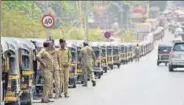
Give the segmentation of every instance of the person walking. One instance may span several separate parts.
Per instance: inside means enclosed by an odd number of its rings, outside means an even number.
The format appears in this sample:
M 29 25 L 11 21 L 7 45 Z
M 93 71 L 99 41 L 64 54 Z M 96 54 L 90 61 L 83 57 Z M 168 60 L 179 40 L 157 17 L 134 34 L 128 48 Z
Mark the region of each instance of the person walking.
M 135 61 L 138 62 L 139 62 L 140 56 L 140 48 L 138 43 L 135 48 Z
M 69 70 L 72 59 L 72 56 L 70 51 L 69 50 L 66 46 L 66 41 L 64 39 L 60 39 L 59 41 L 60 45 L 60 49 L 56 52 L 58 57 L 58 61 L 60 72 L 60 97 L 62 97 L 62 93 L 64 92 L 64 96 L 67 98 L 69 97 L 68 94 L 68 90 L 69 74 Z
M 59 98 L 60 84 L 60 80 L 59 69 L 59 65 L 57 61 L 58 57 L 56 53 L 55 43 L 54 40 L 51 40 L 50 43 L 51 47 L 50 45 L 49 52 L 51 56 L 54 61 L 53 68 L 53 77 L 55 89 L 55 99 L 58 99 Z M 52 87 L 49 93 L 50 97 L 52 97 L 53 91 L 53 87 Z
M 90 80 L 91 80 L 93 86 L 96 86 L 96 81 L 94 79 L 94 75 L 93 64 L 94 64 L 96 59 L 93 49 L 89 46 L 87 42 L 85 42 L 83 43 L 84 47 L 81 49 L 80 54 L 80 62 L 82 66 L 82 70 L 84 75 L 84 82 L 83 86 L 87 87 L 88 78 L 88 74 L 90 76 Z
M 52 82 L 52 76 L 53 64 L 53 60 L 51 56 L 48 51 L 49 47 L 49 42 L 47 41 L 43 43 L 43 47 L 44 47 L 37 55 L 36 57 L 38 61 L 40 64 L 41 70 L 43 70 L 43 79 L 44 81 L 43 86 L 43 90 L 42 103 L 48 103 L 51 101 L 48 99 L 49 91 L 51 90 Z

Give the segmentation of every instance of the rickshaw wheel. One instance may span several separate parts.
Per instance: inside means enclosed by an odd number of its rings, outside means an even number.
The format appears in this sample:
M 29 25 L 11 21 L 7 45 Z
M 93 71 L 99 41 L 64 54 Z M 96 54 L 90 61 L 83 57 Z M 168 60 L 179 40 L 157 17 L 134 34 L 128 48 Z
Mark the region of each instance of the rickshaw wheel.
M 113 65 L 110 66 L 111 70 L 113 69 Z
M 28 101 L 26 105 L 32 105 L 32 102 L 30 100 L 29 103 Z
M 173 66 L 172 68 L 169 64 L 169 72 L 173 72 Z
M 20 97 L 18 97 L 18 100 L 14 103 L 12 104 L 15 105 L 21 105 Z
M 158 67 L 160 63 L 157 61 L 157 65 Z
M 76 83 L 74 83 L 72 87 L 75 88 L 76 88 Z
M 120 68 L 120 64 L 118 64 L 118 68 Z

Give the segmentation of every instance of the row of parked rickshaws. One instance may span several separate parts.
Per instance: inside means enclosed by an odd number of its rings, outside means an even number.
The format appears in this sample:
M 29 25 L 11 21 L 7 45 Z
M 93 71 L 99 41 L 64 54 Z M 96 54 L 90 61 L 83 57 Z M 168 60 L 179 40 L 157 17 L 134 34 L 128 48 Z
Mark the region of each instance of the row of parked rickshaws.
M 38 72 L 37 65 L 36 54 L 40 51 L 43 46 L 44 39 L 31 39 L 11 38 L 4 37 L 1 39 L 2 51 L 2 60 L 3 76 L 2 80 L 3 86 L 2 94 L 4 103 L 7 104 L 19 105 L 23 103 L 27 105 L 32 105 L 33 98 L 41 94 L 42 94 L 42 82 L 41 76 L 37 77 L 37 70 Z M 90 42 L 89 44 L 93 49 L 97 59 L 94 65 L 94 69 L 95 77 L 100 79 L 102 75 L 110 70 L 114 69 L 115 67 L 120 68 L 121 64 L 126 64 L 129 62 L 133 61 L 135 56 L 134 51 L 136 43 L 127 43 L 105 42 Z M 75 88 L 78 83 L 83 83 L 82 74 L 82 68 L 78 58 L 79 58 L 80 50 L 83 46 L 83 41 L 75 40 L 67 41 L 67 45 L 70 49 L 72 56 L 72 61 L 70 73 L 69 86 Z M 146 41 L 139 43 L 141 50 L 141 56 L 143 56 L 150 52 L 153 48 L 153 41 Z M 59 47 L 59 40 L 55 40 L 56 48 Z

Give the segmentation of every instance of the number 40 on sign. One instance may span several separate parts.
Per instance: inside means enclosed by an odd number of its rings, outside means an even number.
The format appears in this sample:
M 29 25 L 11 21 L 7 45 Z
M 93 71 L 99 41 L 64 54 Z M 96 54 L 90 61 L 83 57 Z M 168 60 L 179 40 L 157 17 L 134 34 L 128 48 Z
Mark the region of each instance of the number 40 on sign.
M 52 28 L 54 26 L 55 22 L 55 20 L 53 16 L 49 14 L 43 16 L 41 21 L 43 26 L 43 27 L 48 28 Z

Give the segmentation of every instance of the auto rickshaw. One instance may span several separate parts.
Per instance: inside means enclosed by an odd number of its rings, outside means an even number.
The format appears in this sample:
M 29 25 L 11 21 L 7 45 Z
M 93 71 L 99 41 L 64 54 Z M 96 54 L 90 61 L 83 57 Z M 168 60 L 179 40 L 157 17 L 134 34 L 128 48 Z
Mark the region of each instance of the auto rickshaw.
M 120 55 L 120 44 L 118 43 L 112 43 L 113 51 L 113 65 L 116 65 L 119 69 L 121 64 Z
M 131 43 L 129 45 L 130 53 L 129 51 L 130 55 L 130 61 L 132 62 L 134 58 L 135 54 L 134 56 L 135 46 L 134 48 L 135 44 Z
M 113 48 L 111 44 L 107 43 L 106 42 L 107 50 L 107 63 L 110 69 L 112 70 L 113 68 Z
M 71 67 L 69 74 L 69 86 L 73 86 L 71 87 L 76 88 L 77 78 L 77 61 L 78 63 L 77 58 L 77 45 L 76 44 L 78 43 L 71 41 L 67 41 L 67 46 L 70 50 L 72 56 L 72 60 Z
M 172 46 L 172 44 L 159 44 L 158 48 L 158 52 L 157 65 L 160 65 L 160 63 L 165 63 L 165 65 L 167 65 L 169 61 L 169 54 L 171 50 Z
M 17 38 L 13 38 L 13 40 L 14 40 L 18 43 L 20 48 L 19 49 L 19 53 L 18 51 L 19 55 L 20 71 L 21 85 L 21 89 L 23 92 L 21 96 L 21 103 L 26 103 L 26 105 L 32 105 L 33 97 L 33 90 L 32 92 L 34 85 L 33 83 L 34 79 L 33 62 L 35 59 L 36 61 L 36 52 L 34 44 L 29 41 L 29 40 Z
M 101 66 L 105 73 L 106 73 L 108 69 L 107 58 L 107 45 L 106 47 L 105 43 L 101 42 L 103 43 L 99 43 L 101 48 L 100 47 L 101 51 Z
M 80 63 L 80 51 L 83 46 L 83 41 L 77 41 L 77 81 L 78 81 L 82 82 L 80 83 L 83 84 L 83 76 L 82 65 Z
M 103 71 L 101 65 L 101 49 L 100 45 L 96 42 L 91 42 L 90 45 L 92 48 L 94 52 L 96 57 L 96 61 L 94 67 L 94 73 L 96 77 L 100 79 L 103 74 Z
M 121 54 L 120 59 L 121 57 L 121 63 L 126 64 L 127 62 L 127 54 L 128 56 L 127 51 L 127 45 L 126 47 L 125 43 L 121 43 L 120 45 L 121 49 Z
M 36 59 L 33 64 L 34 74 L 34 87 L 33 92 L 34 98 L 39 97 L 41 97 L 43 92 L 43 84 L 42 71 L 38 69 L 40 69 L 38 65 L 39 64 Z M 35 50 L 35 56 L 36 54 L 36 53 L 40 51 L 43 47 L 43 41 L 44 43 L 45 39 L 26 39 L 28 40 L 34 44 L 35 48 L 36 52 Z
M 19 56 L 18 52 L 19 46 L 19 44 L 14 40 L 10 38 L 3 38 L 5 37 L 1 38 L 1 42 L 3 50 L 3 58 L 2 56 L 3 62 L 3 78 L 2 78 L 4 82 L 3 85 L 3 95 L 4 95 L 3 99 L 6 105 L 7 104 L 21 105 L 21 103 L 20 96 L 22 95 L 20 79 L 20 75 L 19 60 L 18 56 Z

